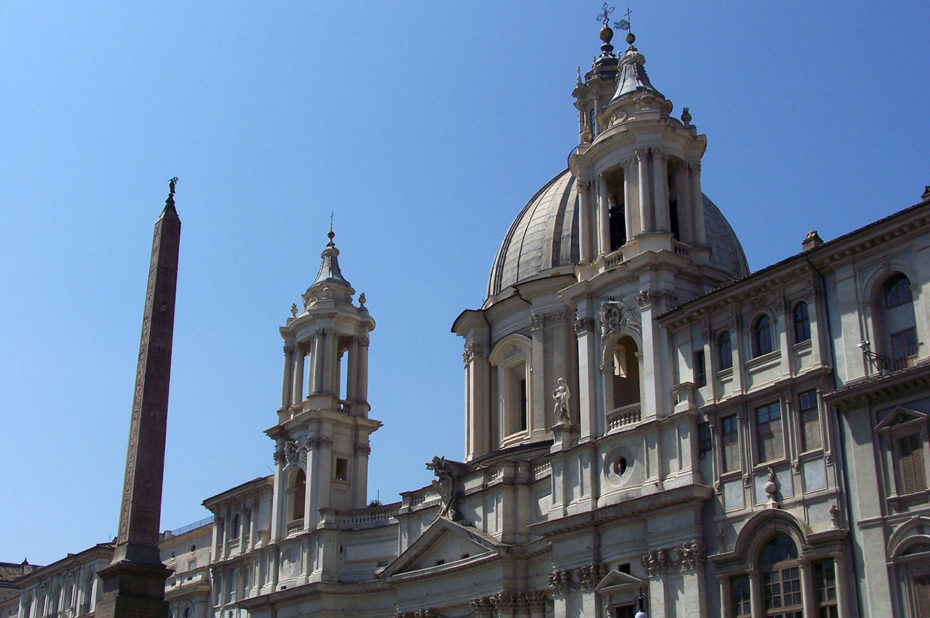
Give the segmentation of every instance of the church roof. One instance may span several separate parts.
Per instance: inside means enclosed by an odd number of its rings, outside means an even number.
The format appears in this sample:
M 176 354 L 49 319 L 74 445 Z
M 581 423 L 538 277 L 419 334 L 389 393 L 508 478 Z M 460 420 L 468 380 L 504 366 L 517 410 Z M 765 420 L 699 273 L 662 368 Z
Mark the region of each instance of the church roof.
M 664 96 L 652 86 L 644 66 L 646 60 L 631 43 L 620 62 L 621 68 L 617 88 L 613 97 L 611 103 L 626 95 L 640 91 L 647 91 L 659 96 Z

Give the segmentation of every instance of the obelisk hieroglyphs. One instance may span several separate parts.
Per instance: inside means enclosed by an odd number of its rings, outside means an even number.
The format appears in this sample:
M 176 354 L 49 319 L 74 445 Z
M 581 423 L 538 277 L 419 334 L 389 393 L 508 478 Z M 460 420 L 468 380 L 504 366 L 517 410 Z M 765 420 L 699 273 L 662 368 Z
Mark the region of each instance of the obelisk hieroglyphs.
M 167 616 L 168 606 L 164 599 L 164 583 L 170 572 L 161 562 L 158 547 L 173 330 L 181 222 L 175 208 L 174 197 L 177 178 L 172 178 L 165 207 L 155 226 L 138 361 L 117 540 L 112 564 L 100 571 L 104 591 L 96 612 L 97 618 Z

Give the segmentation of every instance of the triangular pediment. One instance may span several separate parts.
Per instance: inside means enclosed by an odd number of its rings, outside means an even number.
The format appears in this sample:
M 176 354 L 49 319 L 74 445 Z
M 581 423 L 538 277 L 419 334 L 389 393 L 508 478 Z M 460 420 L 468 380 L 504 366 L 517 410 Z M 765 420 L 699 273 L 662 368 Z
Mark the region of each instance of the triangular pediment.
M 611 570 L 595 587 L 596 592 L 603 595 L 609 595 L 633 592 L 648 587 L 648 581 L 636 577 L 630 574 L 621 572 L 617 570 Z
M 928 414 L 907 408 L 902 406 L 898 406 L 883 420 L 877 425 L 876 429 L 880 431 L 890 429 L 896 426 L 913 423 L 926 422 L 928 418 Z
M 447 565 L 467 562 L 496 555 L 502 545 L 496 539 L 477 530 L 440 517 L 435 520 L 407 549 L 381 571 L 380 578 L 390 577 L 410 572 L 434 568 L 440 570 Z

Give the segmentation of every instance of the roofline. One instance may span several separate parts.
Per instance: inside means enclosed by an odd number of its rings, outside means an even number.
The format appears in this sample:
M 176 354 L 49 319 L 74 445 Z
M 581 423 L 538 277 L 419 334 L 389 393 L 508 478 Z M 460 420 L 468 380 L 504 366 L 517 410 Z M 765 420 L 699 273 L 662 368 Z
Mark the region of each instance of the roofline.
M 930 204 L 930 195 L 920 202 L 837 237 L 818 246 L 788 257 L 738 279 L 729 282 L 710 291 L 684 302 L 673 309 L 657 317 L 658 321 L 668 320 L 677 314 L 682 313 L 694 306 L 736 286 L 744 284 L 753 279 L 761 278 L 766 275 L 795 263 L 804 261 L 809 263 L 813 259 L 833 251 L 841 244 L 867 231 L 886 224 L 897 218 L 903 218 Z
M 246 489 L 251 489 L 253 485 L 257 488 L 264 483 L 265 485 L 269 481 L 273 481 L 273 475 L 267 475 L 262 477 L 258 477 L 203 500 L 202 504 L 205 508 L 209 509 L 211 505 L 231 497 L 240 492 Z

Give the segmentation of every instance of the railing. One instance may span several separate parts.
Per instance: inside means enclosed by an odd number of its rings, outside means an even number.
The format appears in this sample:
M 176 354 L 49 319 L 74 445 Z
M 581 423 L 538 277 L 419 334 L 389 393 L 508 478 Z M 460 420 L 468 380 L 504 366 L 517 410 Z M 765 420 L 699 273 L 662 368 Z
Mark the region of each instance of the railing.
M 303 528 L 304 518 L 300 518 L 287 522 L 286 529 L 286 533 L 289 534 L 295 531 Z
M 607 413 L 607 429 L 609 431 L 631 424 L 641 421 L 641 404 L 637 402 L 614 409 Z
M 339 510 L 325 508 L 321 510 L 324 525 L 333 525 L 340 529 L 351 529 L 373 527 L 386 523 L 396 516 L 401 506 L 400 501 L 387 505 L 355 509 Z
M 179 536 L 195 529 L 213 522 L 213 517 L 212 515 L 174 530 L 169 531 L 170 535 L 175 536 Z
M 548 461 L 543 463 L 534 465 L 533 469 L 533 473 L 534 479 L 538 480 L 540 478 L 551 470 L 551 462 Z

